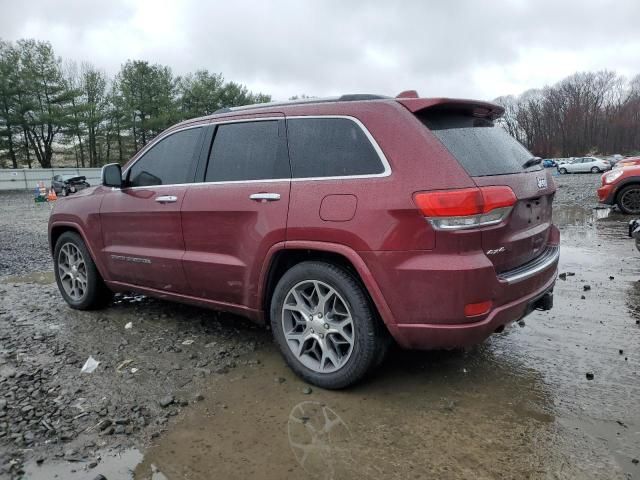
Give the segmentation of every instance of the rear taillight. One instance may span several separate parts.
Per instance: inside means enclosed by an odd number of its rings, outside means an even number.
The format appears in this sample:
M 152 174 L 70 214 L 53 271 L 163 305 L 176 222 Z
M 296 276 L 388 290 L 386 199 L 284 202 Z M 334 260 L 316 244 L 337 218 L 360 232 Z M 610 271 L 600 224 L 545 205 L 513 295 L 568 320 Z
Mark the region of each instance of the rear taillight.
M 430 192 L 419 192 L 414 195 L 414 201 L 423 214 L 435 229 L 444 230 L 467 229 L 497 224 L 504 220 L 508 216 L 517 198 L 509 186 L 488 186 L 484 187 Z

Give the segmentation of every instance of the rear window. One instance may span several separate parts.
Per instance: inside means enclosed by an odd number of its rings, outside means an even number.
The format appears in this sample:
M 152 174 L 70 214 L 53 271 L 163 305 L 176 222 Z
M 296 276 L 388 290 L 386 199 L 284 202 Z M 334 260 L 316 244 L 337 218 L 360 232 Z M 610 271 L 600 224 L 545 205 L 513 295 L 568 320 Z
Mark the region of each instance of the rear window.
M 350 119 L 342 118 L 299 118 L 287 120 L 289 151 L 294 178 L 340 177 L 345 176 L 382 174 L 385 169 L 378 154 L 360 126 Z
M 280 179 L 288 179 L 290 175 L 290 170 L 286 152 L 286 144 L 284 135 L 279 135 L 279 122 L 275 120 L 225 124 L 218 126 L 216 131 L 207 171 L 205 177 L 205 182 Z
M 501 127 L 494 124 L 491 120 L 475 117 L 464 113 L 447 111 L 428 110 L 417 114 L 418 119 L 430 130 L 459 162 L 470 176 L 488 176 L 520 173 L 524 171 L 523 166 L 533 155 Z M 541 165 L 535 165 L 526 171 L 543 169 Z

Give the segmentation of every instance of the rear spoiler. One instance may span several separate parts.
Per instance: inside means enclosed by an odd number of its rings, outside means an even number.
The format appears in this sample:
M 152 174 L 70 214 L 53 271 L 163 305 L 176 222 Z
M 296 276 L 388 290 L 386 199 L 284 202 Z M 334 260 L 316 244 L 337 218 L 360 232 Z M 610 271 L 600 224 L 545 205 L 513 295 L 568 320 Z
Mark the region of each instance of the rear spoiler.
M 488 102 L 464 99 L 440 98 L 415 98 L 397 97 L 396 100 L 413 113 L 428 109 L 451 110 L 464 112 L 477 117 L 487 118 L 494 120 L 500 117 L 504 114 L 504 108 L 498 105 Z

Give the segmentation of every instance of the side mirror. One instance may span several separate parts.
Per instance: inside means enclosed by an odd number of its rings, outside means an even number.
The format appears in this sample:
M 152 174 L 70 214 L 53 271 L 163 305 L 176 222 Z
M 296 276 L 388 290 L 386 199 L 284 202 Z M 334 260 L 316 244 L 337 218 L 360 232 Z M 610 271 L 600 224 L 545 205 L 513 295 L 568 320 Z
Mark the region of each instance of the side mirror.
M 122 178 L 121 166 L 116 163 L 111 163 L 113 164 L 108 164 L 102 167 L 101 176 L 103 185 L 109 187 L 121 188 L 123 183 Z

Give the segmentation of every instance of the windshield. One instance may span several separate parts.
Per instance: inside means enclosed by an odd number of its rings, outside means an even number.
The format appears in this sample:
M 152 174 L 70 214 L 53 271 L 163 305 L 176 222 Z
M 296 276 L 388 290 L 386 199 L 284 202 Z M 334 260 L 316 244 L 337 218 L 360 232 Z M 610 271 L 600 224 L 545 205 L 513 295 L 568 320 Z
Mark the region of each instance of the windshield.
M 478 118 L 462 112 L 437 110 L 433 109 L 422 112 L 418 112 L 417 117 L 440 141 L 459 162 L 471 176 L 486 176 L 510 174 L 523 172 L 523 165 L 534 156 L 500 126 L 496 126 L 492 121 L 485 118 Z M 529 171 L 542 169 L 541 164 L 535 164 L 525 170 Z

